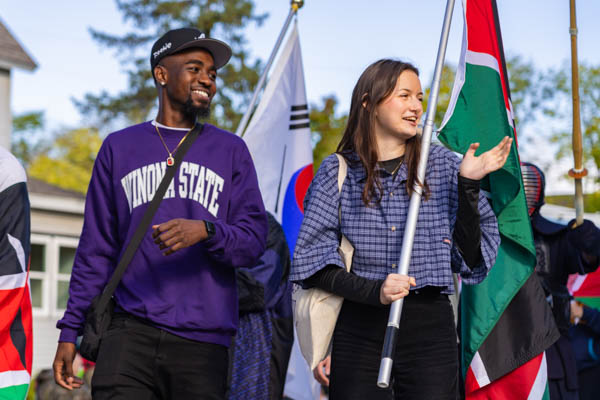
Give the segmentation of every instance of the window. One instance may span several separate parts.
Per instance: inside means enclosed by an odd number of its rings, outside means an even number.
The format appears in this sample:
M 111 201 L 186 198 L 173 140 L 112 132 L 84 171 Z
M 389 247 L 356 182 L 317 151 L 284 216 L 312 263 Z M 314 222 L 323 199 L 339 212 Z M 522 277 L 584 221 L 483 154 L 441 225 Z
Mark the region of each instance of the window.
M 43 315 L 62 316 L 66 307 L 68 296 L 69 281 L 78 241 L 74 238 L 49 235 L 31 234 L 30 284 L 33 310 L 35 315 Z

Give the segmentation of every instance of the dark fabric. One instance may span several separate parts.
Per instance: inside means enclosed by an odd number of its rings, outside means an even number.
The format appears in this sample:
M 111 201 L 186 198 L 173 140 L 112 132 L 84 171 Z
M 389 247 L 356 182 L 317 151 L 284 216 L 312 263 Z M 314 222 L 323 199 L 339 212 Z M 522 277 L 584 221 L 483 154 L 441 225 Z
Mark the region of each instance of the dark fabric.
M 482 261 L 481 246 L 481 235 L 480 216 L 478 208 L 478 204 L 480 184 L 478 180 L 473 180 L 458 175 L 458 206 L 456 222 L 454 227 L 453 238 L 465 262 L 470 268 L 474 268 Z
M 382 390 L 376 386 L 384 335 L 390 307 L 376 307 L 345 300 L 334 332 L 330 384 L 330 400 L 420 399 L 457 399 L 458 368 L 457 340 L 452 309 L 447 295 L 441 294 L 438 288 L 415 290 L 405 298 L 394 360 L 391 384 L 392 389 Z
M 570 295 L 566 286 L 569 274 L 586 274 L 594 271 L 599 267 L 597 262 L 591 263 L 582 256 L 582 249 L 587 248 L 600 248 L 600 230 L 591 223 L 587 223 L 572 229 L 567 227 L 552 234 L 545 234 L 538 229 L 538 224 L 544 221 L 543 217 L 537 217 L 532 220 L 536 250 L 536 271 L 551 305 L 556 322 L 563 336 L 568 333 L 570 311 L 569 307 Z M 581 246 L 581 242 L 586 242 L 586 246 Z M 544 228 L 545 223 L 541 223 Z
M 328 265 L 308 278 L 303 281 L 306 288 L 316 287 L 355 302 L 377 306 L 383 306 L 380 301 L 380 290 L 384 280 L 373 280 L 361 277 L 351 273 L 335 265 Z
M 270 373 L 264 373 L 269 371 L 272 346 L 272 330 L 271 313 L 268 309 L 261 312 L 252 312 L 241 316 L 233 350 L 233 367 L 231 373 L 231 383 L 229 388 L 228 399 L 244 400 L 249 399 L 269 399 L 269 383 Z
M 278 399 L 282 396 L 289 359 L 293 342 L 293 325 L 291 299 L 292 286 L 288 279 L 290 268 L 289 250 L 282 227 L 271 214 L 267 213 L 269 225 L 266 250 L 256 265 L 251 268 L 241 268 L 237 270 L 237 282 L 240 295 L 240 318 L 238 332 L 231 350 L 232 358 L 227 399 Z
M 555 342 L 560 336 L 553 317 L 551 309 L 545 300 L 545 295 L 536 275 L 532 273 L 511 301 L 481 346 L 478 351 L 491 381 L 495 380 L 518 367 L 541 353 Z M 528 335 L 514 335 L 518 331 L 536 333 Z M 500 351 L 502 356 L 497 356 Z
M 208 400 L 224 399 L 228 360 L 227 348 L 218 344 L 199 342 L 180 337 L 159 329 L 131 315 L 119 313 L 115 315 L 107 333 L 101 343 L 100 350 L 92 381 L 92 392 L 94 400 L 128 400 L 133 399 L 140 400 L 197 399 Z
M 288 366 L 294 339 L 293 326 L 293 319 L 290 317 L 281 318 L 271 317 L 272 331 L 272 345 L 270 361 L 270 377 L 271 399 L 281 399 L 283 395 L 284 384 L 286 379 L 287 371 Z
M 252 312 L 259 312 L 265 310 L 265 299 L 264 292 L 265 290 L 263 285 L 255 279 L 249 271 L 244 269 L 237 269 L 236 274 L 238 292 L 239 310 L 240 314 L 244 314 Z
M 545 219 L 536 212 L 532 217 L 532 225 L 536 250 L 536 264 L 535 271 L 544 290 L 548 302 L 552 308 L 554 318 L 561 335 L 560 339 L 551 347 L 547 349 L 548 379 L 551 399 L 578 399 L 577 380 L 577 369 L 573 348 L 567 339 L 570 325 L 570 295 L 566 286 L 569 274 L 585 274 L 596 270 L 598 266 L 597 262 L 590 263 L 588 258 L 583 255 L 586 249 L 596 249 L 600 247 L 600 231 L 589 221 L 571 230 L 572 222 L 567 226 L 561 226 Z
M 391 173 L 397 174 L 399 167 L 404 160 L 404 156 L 401 156 L 396 158 L 384 161 L 380 161 L 379 163 L 388 173 L 393 174 Z
M 596 400 L 599 398 L 600 390 L 600 365 L 585 369 L 579 372 L 578 376 L 579 382 L 579 390 L 580 400 Z
M 600 367 L 600 311 L 584 306 L 583 316 L 578 324 L 569 328 L 569 339 L 574 353 L 578 371 L 595 367 Z

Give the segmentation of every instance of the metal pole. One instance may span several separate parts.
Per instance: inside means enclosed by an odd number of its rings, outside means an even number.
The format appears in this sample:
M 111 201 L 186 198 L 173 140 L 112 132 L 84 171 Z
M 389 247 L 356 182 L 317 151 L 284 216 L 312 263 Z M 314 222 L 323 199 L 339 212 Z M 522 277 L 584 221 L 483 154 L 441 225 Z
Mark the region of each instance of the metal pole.
M 424 182 L 435 115 L 442 72 L 455 0 L 448 0 L 438 51 L 435 69 L 427 111 L 424 129 L 422 136 L 422 145 L 420 159 L 417 172 L 419 181 Z M 377 385 L 382 388 L 388 388 L 392 366 L 400 319 L 404 299 L 399 299 L 392 303 L 386 330 Z M 397 273 L 407 275 L 410 261 L 422 193 L 421 187 L 417 185 L 411 196 Z
M 572 143 L 574 160 L 574 168 L 569 171 L 569 176 L 574 177 L 575 187 L 575 195 L 574 202 L 576 214 L 576 226 L 583 224 L 583 216 L 584 208 L 583 197 L 582 178 L 587 175 L 587 170 L 583 168 L 582 153 L 582 138 L 580 116 L 579 81 L 577 47 L 577 36 L 576 11 L 575 0 L 570 0 L 570 28 L 569 30 L 571 42 L 571 58 L 572 80 L 573 123 Z
M 268 60 L 264 70 L 259 80 L 255 89 L 249 105 L 245 113 L 236 130 L 236 135 L 243 137 L 245 128 L 254 110 L 259 94 L 263 87 L 267 76 L 275 57 L 286 34 L 293 17 L 299 9 L 303 6 L 304 2 L 303 0 L 292 0 L 290 11 L 283 26 Z

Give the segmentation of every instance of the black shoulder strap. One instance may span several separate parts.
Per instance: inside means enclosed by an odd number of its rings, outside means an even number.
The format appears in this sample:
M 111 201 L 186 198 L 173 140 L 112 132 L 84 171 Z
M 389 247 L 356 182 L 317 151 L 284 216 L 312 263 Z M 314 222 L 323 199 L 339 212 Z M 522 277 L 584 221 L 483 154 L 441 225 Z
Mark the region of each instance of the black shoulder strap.
M 187 151 L 196 140 L 203 128 L 203 124 L 196 124 L 186 140 L 182 144 L 175 154 L 175 164 L 172 166 L 167 166 L 165 174 L 154 196 L 145 212 L 120 261 L 104 290 L 98 304 L 98 311 L 103 311 L 107 305 L 118 285 L 126 269 L 138 248 L 158 208 L 175 173 L 178 169 Z

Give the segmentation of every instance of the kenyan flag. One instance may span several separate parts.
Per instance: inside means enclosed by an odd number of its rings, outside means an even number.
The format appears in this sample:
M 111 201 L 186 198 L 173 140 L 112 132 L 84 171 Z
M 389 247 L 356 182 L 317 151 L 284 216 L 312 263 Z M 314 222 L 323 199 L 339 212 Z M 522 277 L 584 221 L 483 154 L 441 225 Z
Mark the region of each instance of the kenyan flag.
M 30 224 L 29 204 L 24 171 L 13 156 L 0 147 L 0 311 L 0 400 L 14 400 L 25 399 L 30 382 L 32 363 L 32 312 L 29 282 Z
M 472 142 L 481 142 L 478 154 L 493 148 L 505 135 L 514 138 L 513 147 L 504 167 L 488 176 L 482 183 L 482 188 L 489 193 L 493 208 L 497 216 L 501 240 L 497 261 L 487 277 L 481 284 L 472 286 L 463 285 L 461 296 L 461 361 L 467 399 L 537 399 L 548 398 L 546 366 L 544 352 L 559 336 L 542 290 L 533 271 L 535 264 L 535 248 L 523 188 L 511 102 L 496 4 L 496 0 L 463 0 L 465 24 L 463 34 L 463 44 L 450 104 L 446 113 L 439 139 L 454 151 L 464 154 Z
M 583 275 L 574 274 L 570 276 L 567 285 L 571 294 L 573 295 L 575 299 L 588 306 L 600 310 L 600 268 L 593 272 Z

